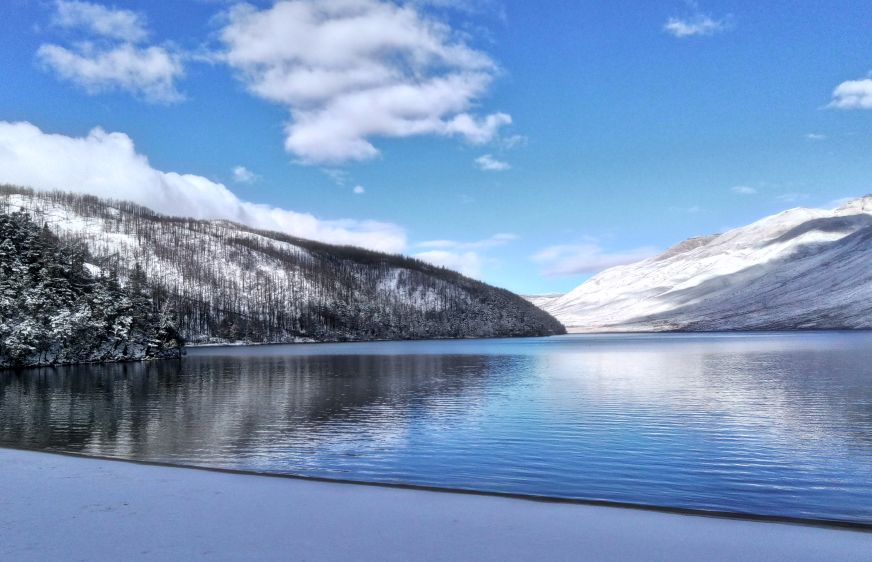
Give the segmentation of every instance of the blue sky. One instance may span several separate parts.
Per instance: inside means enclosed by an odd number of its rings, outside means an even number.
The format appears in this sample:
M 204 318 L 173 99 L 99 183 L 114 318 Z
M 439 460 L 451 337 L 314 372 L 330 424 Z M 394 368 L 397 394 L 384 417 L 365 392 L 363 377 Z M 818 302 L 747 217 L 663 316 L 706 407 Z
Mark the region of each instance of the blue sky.
M 868 2 L 695 2 L 435 0 L 400 4 L 371 0 L 256 2 L 246 8 L 222 1 L 126 2 L 102 3 L 7 0 L 0 7 L 0 122 L 0 180 L 128 197 L 169 212 L 208 216 L 215 214 L 337 242 L 355 242 L 435 260 L 523 294 L 567 291 L 602 267 L 640 258 L 693 235 L 717 232 L 793 206 L 823 206 L 871 191 L 872 41 L 867 40 L 872 7 Z M 193 188 L 206 195 L 175 205 L 165 200 Z M 89 136 L 94 127 L 126 136 Z

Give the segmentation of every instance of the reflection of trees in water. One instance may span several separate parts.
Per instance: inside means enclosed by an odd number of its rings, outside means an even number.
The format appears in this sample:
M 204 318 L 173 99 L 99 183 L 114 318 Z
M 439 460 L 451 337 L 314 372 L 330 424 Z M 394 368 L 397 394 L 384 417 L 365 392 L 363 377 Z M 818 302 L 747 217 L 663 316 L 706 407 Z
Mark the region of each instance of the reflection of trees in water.
M 179 361 L 38 369 L 0 375 L 0 443 L 52 449 L 144 458 L 174 459 L 205 457 L 232 459 L 235 453 L 258 454 L 276 448 L 314 451 L 319 444 L 329 440 L 383 443 L 402 438 L 411 417 L 470 416 L 484 396 L 487 379 L 498 373 L 503 381 L 517 371 L 517 361 L 530 362 L 530 358 L 480 355 L 338 355 L 334 356 L 194 357 Z
M 128 430 L 139 415 L 136 411 L 141 404 L 147 402 L 149 395 L 156 393 L 159 385 L 173 386 L 172 375 L 178 371 L 178 361 L 167 361 L 156 363 L 126 363 L 29 369 L 17 372 L 5 371 L 0 374 L 0 440 L 4 444 L 77 451 L 83 450 L 94 440 L 113 440 Z
M 622 425 L 656 433 L 664 443 L 678 443 L 682 432 L 696 431 L 706 439 L 706 447 L 719 442 L 747 453 L 754 445 L 813 453 L 826 450 L 862 457 L 872 455 L 872 364 L 861 348 L 785 347 L 785 343 L 647 345 L 639 341 L 631 345 L 598 344 L 516 355 L 265 355 L 191 356 L 181 361 L 54 368 L 0 373 L 0 443 L 102 454 L 181 461 L 195 459 L 231 466 L 245 456 L 259 463 L 277 452 L 296 463 L 326 463 L 324 455 L 362 455 L 376 450 L 389 451 L 406 446 L 411 434 L 439 440 L 461 427 L 473 434 L 480 420 L 502 417 L 516 439 L 532 439 L 551 430 L 577 451 L 586 442 L 594 449 L 605 446 L 590 436 L 610 436 Z M 537 422 L 525 429 L 525 418 Z

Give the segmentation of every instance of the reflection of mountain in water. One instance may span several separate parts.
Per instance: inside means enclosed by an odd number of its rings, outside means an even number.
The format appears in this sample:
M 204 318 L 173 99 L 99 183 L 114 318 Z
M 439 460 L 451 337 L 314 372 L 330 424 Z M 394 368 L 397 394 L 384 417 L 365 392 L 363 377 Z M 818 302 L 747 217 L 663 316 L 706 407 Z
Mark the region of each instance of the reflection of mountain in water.
M 490 374 L 512 372 L 505 364 L 525 359 L 511 356 L 465 355 L 332 355 L 328 356 L 200 357 L 146 364 L 121 364 L 33 370 L 0 375 L 0 443 L 113 456 L 165 460 L 198 458 L 197 464 L 232 464 L 244 457 L 256 458 L 282 451 L 304 463 L 307 454 L 317 454 L 320 442 L 329 438 L 334 451 L 384 446 L 403 438 L 410 417 L 447 418 L 474 413 Z
M 633 417 L 633 423 L 652 432 L 669 423 L 699 427 L 710 439 L 735 441 L 744 435 L 755 440 L 765 437 L 772 442 L 795 447 L 815 447 L 820 441 L 834 440 L 852 447 L 862 447 L 872 456 L 872 366 L 868 360 L 869 338 L 848 338 L 838 334 L 785 337 L 776 336 L 593 336 L 601 342 L 570 353 L 548 355 L 548 367 L 555 375 L 547 380 L 556 401 L 585 397 L 586 407 L 614 414 L 590 420 L 612 424 L 621 416 Z M 718 417 L 718 423 L 703 424 L 699 421 L 702 416 Z
M 62 368 L 0 373 L 0 444 L 211 466 L 571 497 L 594 498 L 698 508 L 872 521 L 872 363 L 868 362 L 872 333 L 845 334 L 691 335 L 605 335 L 546 339 L 315 345 L 196 350 L 179 362 Z

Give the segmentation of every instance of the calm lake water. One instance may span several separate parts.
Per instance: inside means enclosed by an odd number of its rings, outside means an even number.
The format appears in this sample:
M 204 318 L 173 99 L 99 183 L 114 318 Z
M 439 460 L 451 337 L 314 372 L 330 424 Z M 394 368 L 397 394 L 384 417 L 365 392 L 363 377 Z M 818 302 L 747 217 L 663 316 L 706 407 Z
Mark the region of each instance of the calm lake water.
M 872 333 L 769 334 L 639 335 L 569 335 L 555 338 L 302 345 L 192 349 L 184 360 L 153 363 L 0 371 L 0 445 L 207 466 L 385 482 L 397 482 L 694 508 L 872 522 Z

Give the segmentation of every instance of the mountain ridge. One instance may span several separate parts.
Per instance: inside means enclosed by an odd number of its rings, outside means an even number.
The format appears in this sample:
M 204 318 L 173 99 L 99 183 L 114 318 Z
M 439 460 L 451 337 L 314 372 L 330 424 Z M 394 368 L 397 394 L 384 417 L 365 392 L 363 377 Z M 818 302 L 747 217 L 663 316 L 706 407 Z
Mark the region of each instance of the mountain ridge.
M 690 238 L 657 255 L 635 263 L 604 270 L 562 297 L 544 303 L 542 307 L 564 323 L 571 332 L 841 329 L 872 329 L 872 296 L 872 251 L 872 196 L 868 195 L 848 202 L 833 210 L 799 208 L 789 209 L 721 234 Z
M 201 220 L 162 215 L 135 204 L 58 191 L 45 192 L 14 186 L 0 186 L 0 210 L 23 208 L 35 220 L 49 228 L 64 241 L 84 244 L 100 270 L 116 272 L 123 282 L 138 263 L 145 272 L 157 303 L 168 301 L 179 314 L 179 329 L 186 340 L 194 344 L 240 341 L 255 343 L 280 343 L 298 341 L 366 341 L 370 340 L 554 335 L 565 331 L 553 317 L 512 293 L 413 258 L 387 254 L 350 246 L 336 246 L 269 231 L 263 231 L 224 220 Z

